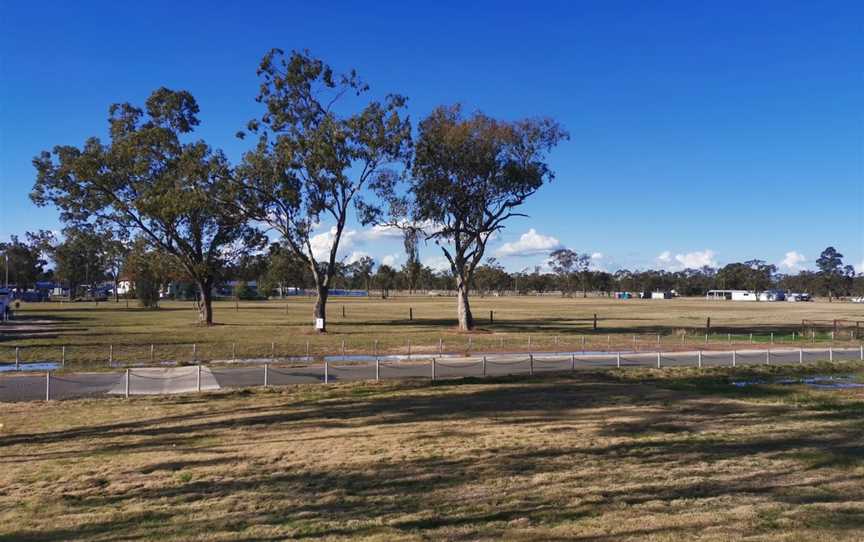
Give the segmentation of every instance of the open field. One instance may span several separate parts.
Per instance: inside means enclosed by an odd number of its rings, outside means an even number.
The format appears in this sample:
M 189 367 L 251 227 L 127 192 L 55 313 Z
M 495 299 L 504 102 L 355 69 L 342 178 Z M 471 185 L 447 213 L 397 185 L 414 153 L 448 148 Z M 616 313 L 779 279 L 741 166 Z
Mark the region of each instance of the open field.
M 835 319 L 864 320 L 864 305 L 845 303 L 752 303 L 707 301 L 703 299 L 650 300 L 624 300 L 545 297 L 476 297 L 472 302 L 479 329 L 468 335 L 455 329 L 455 299 L 447 298 L 404 297 L 387 299 L 333 299 L 329 305 L 329 332 L 321 337 L 311 330 L 312 301 L 308 298 L 263 302 L 241 302 L 237 311 L 233 302 L 215 303 L 216 326 L 205 328 L 198 326 L 193 302 L 165 302 L 158 311 L 144 310 L 124 303 L 26 304 L 18 311 L 16 323 L 0 327 L 0 362 L 14 359 L 14 346 L 27 347 L 21 350 L 22 361 L 59 359 L 61 345 L 67 345 L 67 361 L 102 362 L 109 357 L 109 345 L 114 345 L 113 359 L 120 361 L 144 361 L 150 358 L 150 344 L 154 344 L 154 360 L 192 361 L 194 343 L 196 360 L 230 359 L 233 347 L 238 358 L 304 354 L 308 345 L 311 354 L 340 353 L 344 341 L 346 352 L 407 352 L 409 341 L 414 352 L 433 352 L 442 344 L 446 350 L 500 351 L 580 349 L 599 350 L 631 348 L 655 349 L 659 337 L 665 350 L 684 347 L 680 335 L 686 331 L 691 346 L 704 338 L 706 318 L 711 317 L 712 331 L 707 347 L 728 348 L 729 344 L 748 344 L 752 332 L 754 343 L 768 343 L 773 332 L 777 342 L 791 342 L 793 333 L 800 333 L 802 319 L 829 321 Z M 831 338 L 827 330 L 815 337 L 820 342 Z M 598 314 L 598 329 L 593 331 L 593 314 Z M 848 328 L 837 340 L 849 340 Z M 495 321 L 488 321 L 491 310 Z
M 448 540 L 739 540 L 747 537 L 771 541 L 860 540 L 864 525 L 864 395 L 859 391 L 815 391 L 796 386 L 732 387 L 723 369 L 643 371 L 441 383 L 361 383 L 149 399 L 7 404 L 0 413 L 0 540 L 279 540 L 283 539 Z M 753 368 L 751 375 L 790 374 L 791 369 Z

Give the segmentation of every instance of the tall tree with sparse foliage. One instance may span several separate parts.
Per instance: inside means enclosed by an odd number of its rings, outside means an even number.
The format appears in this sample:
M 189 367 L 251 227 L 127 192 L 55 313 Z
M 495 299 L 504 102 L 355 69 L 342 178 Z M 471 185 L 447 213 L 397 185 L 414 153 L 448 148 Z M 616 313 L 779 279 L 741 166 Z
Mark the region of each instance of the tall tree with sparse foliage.
M 459 106 L 438 107 L 420 123 L 414 159 L 411 165 L 407 197 L 396 197 L 399 178 L 393 175 L 380 177 L 376 183 L 377 193 L 389 201 L 390 223 L 394 225 L 424 225 L 425 238 L 439 245 L 456 279 L 458 321 L 460 330 L 470 330 L 475 327 L 469 301 L 469 292 L 475 270 L 483 258 L 487 244 L 492 235 L 503 228 L 507 220 L 515 216 L 525 216 L 516 210 L 543 185 L 553 179 L 554 174 L 546 162 L 548 152 L 568 135 L 557 122 L 549 119 L 529 119 L 512 122 L 502 121 L 477 113 L 466 117 Z
M 351 207 L 362 206 L 363 191 L 390 163 L 398 163 L 408 157 L 411 142 L 410 123 L 404 113 L 405 97 L 390 94 L 380 101 L 371 100 L 353 113 L 345 113 L 369 88 L 354 71 L 338 76 L 328 65 L 304 52 L 292 52 L 289 56 L 276 48 L 265 55 L 258 70 L 261 82 L 257 100 L 267 108 L 262 115 L 248 124 L 248 132 L 258 136 L 256 148 L 245 155 L 242 179 L 244 194 L 242 210 L 249 218 L 266 224 L 281 235 L 285 247 L 308 266 L 314 279 L 317 297 L 312 316 L 319 332 L 326 331 L 326 301 L 338 268 L 337 254 Z M 312 248 L 313 230 L 320 222 L 333 220 L 328 247 L 323 257 Z
M 72 224 L 94 224 L 144 236 L 154 246 L 171 256 L 197 286 L 200 324 L 213 324 L 212 290 L 219 271 L 234 252 L 257 246 L 256 232 L 246 225 L 245 218 L 223 202 L 236 200 L 236 185 L 232 181 L 232 168 L 223 154 L 201 141 L 183 142 L 199 123 L 197 102 L 189 92 L 159 88 L 151 94 L 143 109 L 124 102 L 111 106 L 109 116 L 110 142 L 106 144 L 93 136 L 81 146 L 57 146 L 51 151 L 43 152 L 33 160 L 38 175 L 30 198 L 39 206 L 54 204 L 61 210 L 61 219 Z

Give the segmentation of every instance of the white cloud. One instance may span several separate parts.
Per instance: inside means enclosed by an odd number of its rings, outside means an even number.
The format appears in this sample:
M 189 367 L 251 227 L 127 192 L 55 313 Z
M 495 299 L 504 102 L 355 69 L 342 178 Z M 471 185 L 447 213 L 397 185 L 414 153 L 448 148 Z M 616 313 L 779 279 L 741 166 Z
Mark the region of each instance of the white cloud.
M 328 230 L 314 235 L 309 239 L 313 254 L 316 259 L 323 259 L 328 256 L 336 234 L 336 227 L 334 226 Z M 354 241 L 357 235 L 357 230 L 343 230 L 339 245 L 339 253 L 345 253 L 354 246 Z
M 696 251 L 680 254 L 672 255 L 670 251 L 665 251 L 658 255 L 656 259 L 659 266 L 671 270 L 679 270 L 688 268 L 695 269 L 705 266 L 713 267 L 717 267 L 718 263 L 715 257 L 716 253 L 713 250 L 708 249 L 701 251 Z
M 397 239 L 401 238 L 403 234 L 401 229 L 391 226 L 376 225 L 360 233 L 360 237 L 364 240 L 368 240 L 393 239 Z
M 606 271 L 607 265 L 607 257 L 601 252 L 595 252 L 590 255 L 590 259 L 589 266 L 592 270 L 597 271 Z
M 400 259 L 400 255 L 395 253 L 386 255 L 382 258 L 382 264 L 395 268 L 397 264 L 396 261 Z
M 856 271 L 859 273 L 860 273 L 864 274 L 864 260 L 862 260 L 859 264 L 855 266 Z
M 442 255 L 440 256 L 436 256 L 422 260 L 422 264 L 430 268 L 434 271 L 440 272 L 445 271 L 450 271 L 450 266 L 449 261 Z
M 561 247 L 562 245 L 557 238 L 540 234 L 532 228 L 525 233 L 521 235 L 518 241 L 511 243 L 505 243 L 496 251 L 496 255 L 506 257 L 518 257 L 533 256 L 542 254 L 546 254 Z
M 350 265 L 369 255 L 367 252 L 362 251 L 358 251 L 354 250 L 345 260 L 345 263 Z
M 784 259 L 780 262 L 779 267 L 784 268 L 790 271 L 799 271 L 803 266 L 807 259 L 804 255 L 796 251 L 793 250 L 785 253 Z

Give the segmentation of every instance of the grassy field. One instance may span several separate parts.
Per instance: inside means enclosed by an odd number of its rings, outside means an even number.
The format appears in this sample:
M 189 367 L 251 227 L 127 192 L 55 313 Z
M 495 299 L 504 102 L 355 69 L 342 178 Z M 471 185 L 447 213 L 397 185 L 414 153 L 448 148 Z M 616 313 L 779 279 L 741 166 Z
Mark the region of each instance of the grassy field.
M 17 313 L 15 325 L 0 326 L 0 362 L 14 359 L 14 346 L 20 346 L 22 359 L 58 359 L 61 345 L 66 345 L 68 361 L 105 361 L 113 344 L 115 361 L 146 361 L 150 355 L 150 344 L 154 344 L 154 359 L 192 360 L 192 344 L 196 345 L 196 360 L 229 359 L 233 346 L 238 357 L 259 357 L 304 354 L 308 343 L 311 354 L 338 353 L 344 344 L 347 352 L 406 352 L 410 341 L 413 352 L 436 351 L 441 340 L 447 350 L 471 349 L 475 351 L 520 350 L 531 350 L 581 349 L 583 338 L 587 349 L 632 348 L 635 334 L 637 348 L 656 348 L 658 334 L 664 349 L 684 348 L 680 334 L 690 332 L 690 344 L 704 343 L 706 319 L 711 317 L 712 331 L 708 347 L 722 348 L 749 343 L 752 332 L 756 343 L 768 343 L 773 332 L 777 342 L 791 342 L 793 332 L 800 333 L 802 319 L 829 321 L 835 319 L 864 320 L 864 305 L 845 303 L 746 303 L 707 301 L 703 299 L 649 300 L 624 300 L 547 297 L 473 298 L 473 311 L 480 327 L 469 335 L 455 329 L 455 300 L 451 298 L 403 297 L 387 299 L 332 299 L 329 305 L 328 333 L 322 337 L 311 330 L 312 300 L 241 302 L 238 311 L 232 301 L 215 303 L 215 327 L 199 327 L 193 302 L 165 302 L 159 310 L 145 310 L 120 303 L 24 304 Z M 816 338 L 821 341 L 831 338 L 826 330 Z M 593 315 L 598 314 L 598 330 L 593 330 Z M 848 329 L 841 338 L 849 339 Z M 495 321 L 488 320 L 492 310 Z
M 284 539 L 379 540 L 718 540 L 812 541 L 861 540 L 864 530 L 864 395 L 859 391 L 815 391 L 796 386 L 732 387 L 724 370 L 698 372 L 694 370 L 632 371 L 625 373 L 584 373 L 544 378 L 440 383 L 368 383 L 234 392 L 199 396 L 7 404 L 0 412 L 0 541 L 98 540 L 280 540 Z

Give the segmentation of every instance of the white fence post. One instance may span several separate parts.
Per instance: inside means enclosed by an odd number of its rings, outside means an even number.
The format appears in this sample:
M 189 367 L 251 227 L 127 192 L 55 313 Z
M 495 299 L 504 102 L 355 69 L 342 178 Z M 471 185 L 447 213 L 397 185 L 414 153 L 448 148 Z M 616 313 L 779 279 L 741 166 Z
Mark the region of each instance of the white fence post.
M 108 365 L 110 368 L 113 364 L 113 344 L 110 344 L 109 347 L 109 356 Z
M 735 350 L 733 350 L 732 355 L 732 366 L 733 368 L 736 367 L 737 355 L 737 351 Z
M 193 363 L 196 362 L 197 362 L 197 343 L 193 343 L 192 348 L 192 359 Z
M 657 367 L 658 369 L 661 368 L 661 354 L 659 351 L 657 354 Z
M 769 348 L 766 352 L 766 365 L 770 365 L 771 354 L 771 350 Z
M 197 392 L 201 393 L 201 365 L 199 364 L 197 365 L 196 378 L 196 384 Z
M 269 383 L 269 368 L 268 364 L 264 363 L 264 388 L 268 387 Z
M 859 348 L 859 357 L 861 361 L 864 361 L 864 345 L 861 345 Z
M 829 347 L 829 361 L 832 362 L 833 362 L 834 355 L 833 354 L 833 346 Z
M 20 347 L 15 346 L 15 369 L 17 372 L 20 368 L 19 366 L 20 364 L 20 355 L 19 353 Z
M 324 362 L 324 382 L 325 384 L 329 383 L 329 372 L 328 361 L 325 357 Z
M 236 361 L 236 343 L 232 342 L 232 349 L 231 358 L 232 362 Z
M 154 361 L 154 356 L 155 352 L 154 351 L 155 349 L 154 344 L 151 343 L 150 348 L 150 362 L 153 363 Z
M 65 368 L 66 356 L 66 348 L 64 344 L 61 348 L 61 366 Z
M 803 348 L 799 348 L 799 365 L 802 364 L 803 364 Z
M 46 382 L 45 395 L 45 399 L 46 401 L 50 401 L 50 371 L 46 371 Z
M 380 359 L 377 355 L 375 361 L 375 377 L 376 381 L 380 381 Z
M 124 395 L 126 399 L 128 399 L 130 394 L 130 370 L 128 367 L 125 371 L 125 376 Z
M 443 354 L 443 339 L 439 338 L 438 345 L 439 356 Z
M 616 355 L 616 367 L 619 368 L 621 367 L 621 356 L 620 352 L 617 352 Z
M 774 332 L 771 332 L 770 335 L 770 344 L 774 344 Z

